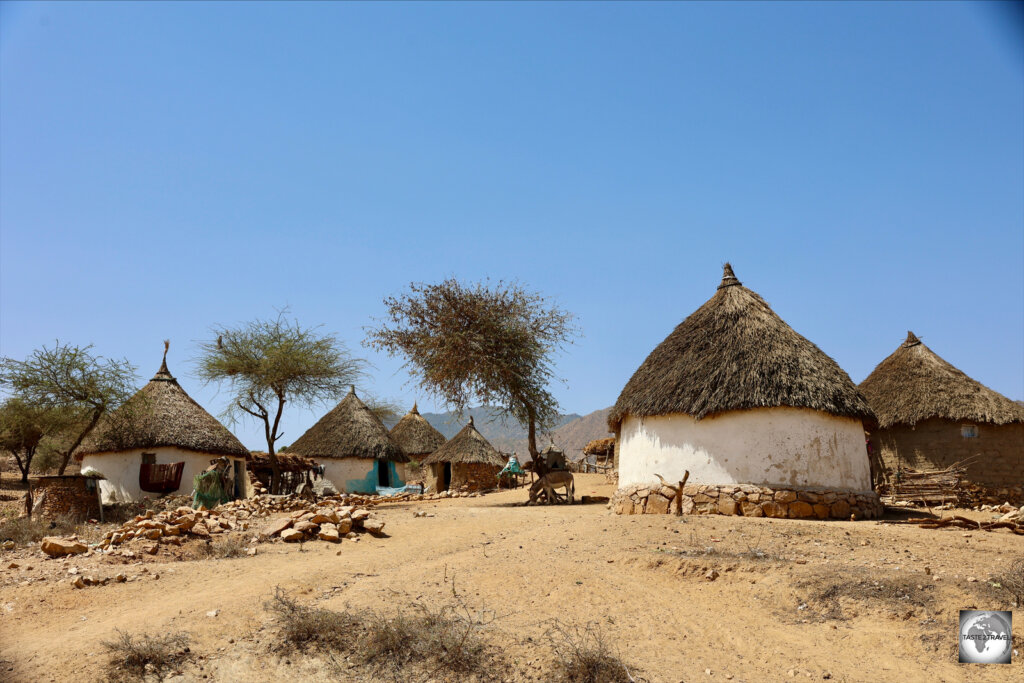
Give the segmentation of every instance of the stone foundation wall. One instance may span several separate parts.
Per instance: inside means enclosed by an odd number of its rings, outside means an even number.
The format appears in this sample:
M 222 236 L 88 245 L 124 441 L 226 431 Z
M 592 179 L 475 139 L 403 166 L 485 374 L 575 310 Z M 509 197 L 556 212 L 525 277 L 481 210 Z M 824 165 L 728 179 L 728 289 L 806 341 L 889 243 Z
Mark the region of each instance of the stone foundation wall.
M 497 474 L 501 471 L 501 467 L 479 463 L 454 463 L 452 469 L 451 490 L 460 491 L 479 491 L 497 488 Z
M 96 488 L 99 484 L 96 480 L 79 476 L 54 476 L 40 478 L 32 483 L 31 491 L 33 507 L 32 515 L 50 519 L 65 517 L 79 521 L 90 519 L 98 519 L 100 515 L 99 497 Z
M 682 509 L 683 514 L 709 514 L 740 515 L 753 517 L 839 519 L 867 519 L 880 516 L 884 508 L 875 492 L 845 492 L 814 488 L 789 489 L 754 485 L 715 485 L 689 484 L 683 488 Z M 628 486 L 618 490 L 608 507 L 619 514 L 670 514 L 675 512 L 674 491 L 668 487 L 655 483 Z

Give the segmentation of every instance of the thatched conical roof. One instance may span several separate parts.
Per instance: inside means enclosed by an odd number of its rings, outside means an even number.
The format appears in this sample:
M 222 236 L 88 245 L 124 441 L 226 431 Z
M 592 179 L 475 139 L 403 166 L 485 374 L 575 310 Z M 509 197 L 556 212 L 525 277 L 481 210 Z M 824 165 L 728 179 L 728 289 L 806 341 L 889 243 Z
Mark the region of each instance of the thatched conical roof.
M 870 409 L 850 378 L 833 359 L 786 324 L 761 297 L 741 285 L 729 264 L 725 264 L 722 280 L 714 296 L 676 327 L 668 337 L 655 348 L 627 383 L 609 416 L 609 427 L 615 432 L 626 414 L 640 417 L 684 413 L 698 419 L 725 411 L 784 406 L 808 408 L 841 416 L 870 418 Z
M 455 463 L 479 463 L 492 465 L 503 468 L 507 460 L 476 430 L 472 415 L 468 424 L 455 436 L 444 444 L 422 461 L 424 465 L 444 462 Z
M 932 418 L 995 424 L 1024 422 L 1024 406 L 977 382 L 933 352 L 912 332 L 908 332 L 907 338 L 893 353 L 880 363 L 859 386 L 882 428 L 900 424 L 912 426 L 921 421 Z
M 415 402 L 413 407 L 390 431 L 391 437 L 402 449 L 409 456 L 421 457 L 431 454 L 446 442 L 445 437 L 426 420 L 418 411 Z
M 354 458 L 376 459 L 406 463 L 408 459 L 402 450 L 392 439 L 383 423 L 356 395 L 353 386 L 344 399 L 334 408 L 326 414 L 289 447 L 289 452 L 312 458 Z
M 86 455 L 141 449 L 172 447 L 219 456 L 248 457 L 249 452 L 231 432 L 190 397 L 169 372 L 166 362 L 166 343 L 162 365 L 152 379 L 120 408 L 101 420 L 76 452 L 75 457 L 79 460 Z

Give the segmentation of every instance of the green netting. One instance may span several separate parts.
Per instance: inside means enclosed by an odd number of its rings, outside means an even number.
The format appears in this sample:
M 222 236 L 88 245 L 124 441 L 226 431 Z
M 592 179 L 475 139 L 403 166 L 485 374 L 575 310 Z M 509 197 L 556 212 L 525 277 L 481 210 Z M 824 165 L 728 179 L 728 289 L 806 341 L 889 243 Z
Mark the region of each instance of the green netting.
M 228 502 L 229 498 L 224 488 L 220 474 L 216 469 L 196 475 L 193 481 L 194 487 L 193 508 L 205 507 L 211 509 L 222 503 Z

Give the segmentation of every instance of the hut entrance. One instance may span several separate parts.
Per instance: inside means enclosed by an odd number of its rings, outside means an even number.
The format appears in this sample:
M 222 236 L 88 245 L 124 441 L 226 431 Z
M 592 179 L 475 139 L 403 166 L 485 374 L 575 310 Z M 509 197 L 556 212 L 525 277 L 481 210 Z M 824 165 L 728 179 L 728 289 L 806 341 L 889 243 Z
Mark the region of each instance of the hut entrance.
M 391 487 L 389 467 L 387 461 L 377 461 L 378 482 L 378 486 L 382 488 L 387 488 Z
M 244 482 L 243 476 L 244 478 L 246 476 L 244 463 L 239 460 L 234 460 L 234 475 L 233 479 L 234 483 L 234 499 L 241 499 L 245 497 Z
M 451 485 L 452 477 L 452 464 L 449 462 L 445 462 L 443 472 L 443 490 L 449 490 Z

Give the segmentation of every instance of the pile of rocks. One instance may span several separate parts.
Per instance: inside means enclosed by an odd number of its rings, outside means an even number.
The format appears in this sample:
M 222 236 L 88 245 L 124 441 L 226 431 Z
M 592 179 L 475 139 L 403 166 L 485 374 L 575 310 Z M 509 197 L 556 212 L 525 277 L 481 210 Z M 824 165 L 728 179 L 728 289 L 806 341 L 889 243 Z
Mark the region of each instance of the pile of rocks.
M 740 515 L 753 517 L 839 519 L 864 519 L 882 516 L 883 506 L 875 492 L 842 492 L 816 488 L 788 489 L 754 485 L 704 485 L 692 484 L 684 487 L 682 494 L 682 513 L 687 514 L 709 514 Z M 608 507 L 619 514 L 669 514 L 675 511 L 675 489 L 654 483 L 632 485 L 619 489 Z
M 310 510 L 297 510 L 287 517 L 276 520 L 263 529 L 259 536 L 263 539 L 278 537 L 287 542 L 301 542 L 318 539 L 324 541 L 338 543 L 344 538 L 351 538 L 355 536 L 354 530 L 359 529 L 378 535 L 383 532 L 384 522 L 373 517 L 369 510 L 348 505 L 333 507 L 325 504 Z
M 189 536 L 205 538 L 231 531 L 247 531 L 250 525 L 248 518 L 252 516 L 251 512 L 238 510 L 194 510 L 189 507 L 182 506 L 174 509 L 160 512 L 150 510 L 104 535 L 103 539 L 99 544 L 99 548 L 104 551 L 134 540 L 142 540 L 150 542 L 149 553 L 155 554 L 154 542 L 172 545 L 181 545 L 183 539 Z

